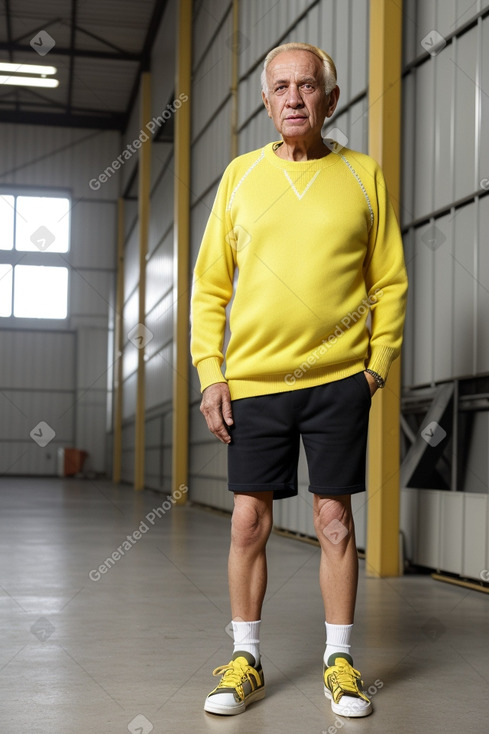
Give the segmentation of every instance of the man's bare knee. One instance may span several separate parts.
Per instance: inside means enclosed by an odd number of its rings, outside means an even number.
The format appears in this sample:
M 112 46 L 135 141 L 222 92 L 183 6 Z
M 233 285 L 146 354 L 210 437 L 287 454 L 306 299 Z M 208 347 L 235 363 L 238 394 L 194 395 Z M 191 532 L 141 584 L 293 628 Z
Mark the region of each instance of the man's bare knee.
M 233 544 L 243 547 L 261 546 L 265 544 L 269 536 L 272 525 L 272 514 L 270 505 L 264 501 L 254 501 L 254 498 L 246 498 L 242 496 L 236 499 L 232 517 L 231 536 Z
M 314 526 L 320 543 L 324 537 L 334 544 L 347 543 L 354 530 L 354 523 L 351 508 L 351 503 L 349 497 L 330 498 L 326 497 L 315 496 L 314 509 Z

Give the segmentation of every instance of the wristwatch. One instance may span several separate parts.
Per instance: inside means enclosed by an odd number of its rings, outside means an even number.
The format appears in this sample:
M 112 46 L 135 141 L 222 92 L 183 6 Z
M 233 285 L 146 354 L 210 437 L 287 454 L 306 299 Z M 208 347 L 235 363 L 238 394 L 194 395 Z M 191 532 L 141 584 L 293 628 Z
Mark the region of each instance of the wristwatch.
M 372 370 L 367 368 L 365 371 L 369 373 L 374 379 L 379 389 L 380 388 L 384 388 L 385 384 L 385 380 L 384 379 L 381 375 L 376 372 Z

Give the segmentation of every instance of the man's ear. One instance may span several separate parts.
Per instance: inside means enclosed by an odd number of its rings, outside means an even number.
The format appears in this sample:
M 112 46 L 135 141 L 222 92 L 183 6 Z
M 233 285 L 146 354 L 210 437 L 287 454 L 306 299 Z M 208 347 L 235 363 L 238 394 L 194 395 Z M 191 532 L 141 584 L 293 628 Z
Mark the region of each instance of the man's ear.
M 266 109 L 269 117 L 271 118 L 271 113 L 269 101 L 267 97 L 263 91 L 262 92 L 262 99 Z
M 330 92 L 328 106 L 328 110 L 326 116 L 328 118 L 332 116 L 337 106 L 340 94 L 340 88 L 336 85 L 333 90 Z

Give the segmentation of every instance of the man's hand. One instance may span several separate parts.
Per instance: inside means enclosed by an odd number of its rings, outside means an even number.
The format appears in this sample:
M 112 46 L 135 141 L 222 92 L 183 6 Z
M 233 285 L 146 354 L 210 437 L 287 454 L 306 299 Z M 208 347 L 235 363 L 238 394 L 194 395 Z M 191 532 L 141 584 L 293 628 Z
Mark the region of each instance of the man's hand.
M 233 423 L 230 393 L 227 383 L 222 382 L 209 385 L 203 392 L 200 410 L 204 416 L 209 430 L 222 442 L 228 444 L 231 442 L 231 437 L 228 432 L 226 426 L 231 426 Z
M 364 374 L 367 381 L 369 385 L 371 394 L 372 397 L 379 388 L 373 376 L 369 373 L 365 371 L 364 370 Z

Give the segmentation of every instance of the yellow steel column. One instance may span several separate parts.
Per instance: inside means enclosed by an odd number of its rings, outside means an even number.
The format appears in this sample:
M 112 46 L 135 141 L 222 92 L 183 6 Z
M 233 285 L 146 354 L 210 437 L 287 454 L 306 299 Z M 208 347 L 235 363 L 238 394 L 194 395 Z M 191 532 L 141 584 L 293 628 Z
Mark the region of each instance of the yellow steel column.
M 113 441 L 113 481 L 119 483 L 121 479 L 122 447 L 122 426 L 123 398 L 122 385 L 123 381 L 122 360 L 124 341 L 122 328 L 123 324 L 124 290 L 124 199 L 119 196 L 118 203 L 117 248 L 117 270 L 114 348 L 115 361 L 114 368 L 114 418 Z
M 174 180 L 174 340 L 173 349 L 173 414 L 172 437 L 172 492 L 188 482 L 188 423 L 189 401 L 189 303 L 190 295 L 189 272 L 190 161 L 191 126 L 190 105 L 191 83 L 192 0 L 181 0 L 178 4 L 177 37 L 177 51 L 175 99 L 185 100 L 175 113 Z M 187 492 L 177 494 L 179 504 L 186 502 Z
M 385 388 L 377 393 L 373 401 L 370 420 L 369 443 L 368 498 L 366 558 L 366 571 L 369 576 L 396 576 L 400 574 L 399 541 L 399 516 L 400 498 L 399 475 L 400 453 L 400 359 L 393 363 Z M 369 64 L 369 153 L 382 166 L 391 198 L 398 215 L 399 209 L 401 142 L 401 60 L 402 38 L 402 0 L 371 0 L 370 5 Z
M 144 469 L 145 459 L 145 363 L 144 332 L 146 304 L 146 261 L 148 246 L 150 199 L 151 136 L 147 135 L 141 141 L 141 146 L 139 150 L 138 173 L 138 213 L 139 235 L 139 264 L 138 317 L 139 327 L 142 333 L 138 350 L 137 384 L 135 428 L 134 490 L 144 490 L 145 473 Z M 141 77 L 140 94 L 140 129 L 144 130 L 147 122 L 151 117 L 151 77 L 149 72 L 143 72 Z

